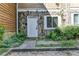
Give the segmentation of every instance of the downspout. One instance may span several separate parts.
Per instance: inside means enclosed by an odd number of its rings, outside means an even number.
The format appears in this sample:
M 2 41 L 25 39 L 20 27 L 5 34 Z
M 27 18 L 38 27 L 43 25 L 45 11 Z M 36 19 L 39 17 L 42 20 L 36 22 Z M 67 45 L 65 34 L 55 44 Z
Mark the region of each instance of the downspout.
M 18 35 L 18 3 L 16 3 L 16 32 Z

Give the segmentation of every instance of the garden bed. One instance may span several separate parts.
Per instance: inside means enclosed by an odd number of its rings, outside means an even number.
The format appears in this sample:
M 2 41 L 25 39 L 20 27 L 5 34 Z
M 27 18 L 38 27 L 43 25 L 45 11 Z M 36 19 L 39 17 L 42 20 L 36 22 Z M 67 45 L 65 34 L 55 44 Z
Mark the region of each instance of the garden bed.
M 65 26 L 67 27 L 58 28 L 58 27 L 53 30 L 47 34 L 46 35 L 45 39 L 52 40 L 50 41 L 45 40 L 47 41 L 38 41 L 36 47 L 39 47 L 44 48 L 42 47 L 49 48 L 47 47 L 56 48 L 74 48 L 79 47 L 78 44 L 79 46 L 79 26 Z

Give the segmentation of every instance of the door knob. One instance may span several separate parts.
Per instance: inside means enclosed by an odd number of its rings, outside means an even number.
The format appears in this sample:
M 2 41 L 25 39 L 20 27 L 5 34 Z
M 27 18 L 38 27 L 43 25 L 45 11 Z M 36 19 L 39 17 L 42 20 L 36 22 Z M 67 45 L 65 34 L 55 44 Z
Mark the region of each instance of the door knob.
M 38 27 L 35 28 L 38 29 Z

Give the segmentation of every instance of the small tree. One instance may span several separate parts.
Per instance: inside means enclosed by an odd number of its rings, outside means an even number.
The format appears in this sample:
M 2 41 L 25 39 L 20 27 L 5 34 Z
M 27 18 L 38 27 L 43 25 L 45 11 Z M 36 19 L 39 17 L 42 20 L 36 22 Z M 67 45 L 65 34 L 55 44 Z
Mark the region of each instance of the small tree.
M 0 38 L 1 42 L 3 39 L 3 35 L 5 30 L 3 26 L 0 25 Z

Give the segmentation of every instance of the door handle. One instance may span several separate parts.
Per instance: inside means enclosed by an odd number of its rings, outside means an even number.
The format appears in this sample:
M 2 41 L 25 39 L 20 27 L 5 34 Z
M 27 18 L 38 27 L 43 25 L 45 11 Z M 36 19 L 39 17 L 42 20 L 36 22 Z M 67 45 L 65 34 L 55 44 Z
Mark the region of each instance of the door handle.
M 38 29 L 38 27 L 35 28 Z

